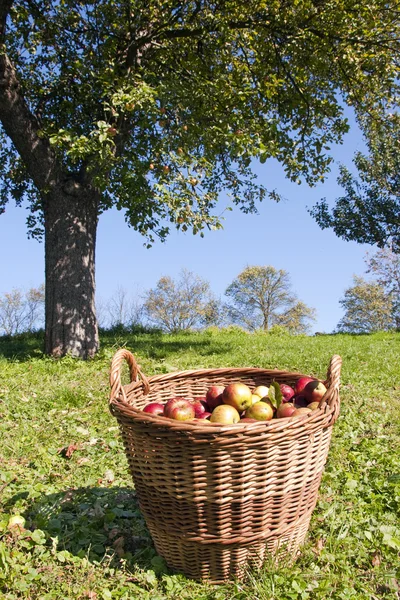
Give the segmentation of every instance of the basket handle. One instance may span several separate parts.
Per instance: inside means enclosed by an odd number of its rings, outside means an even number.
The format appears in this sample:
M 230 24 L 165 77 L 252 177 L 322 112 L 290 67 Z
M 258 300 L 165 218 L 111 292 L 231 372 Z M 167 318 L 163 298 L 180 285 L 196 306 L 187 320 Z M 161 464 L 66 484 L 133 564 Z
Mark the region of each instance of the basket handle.
M 342 362 L 342 358 L 338 355 L 333 355 L 330 361 L 327 373 L 327 387 L 339 388 L 340 384 L 340 378 Z
M 110 403 L 121 394 L 125 402 L 127 400 L 125 391 L 121 381 L 121 367 L 124 360 L 128 363 L 130 374 L 130 381 L 132 382 L 139 381 L 139 375 L 142 381 L 144 395 L 148 394 L 150 390 L 149 382 L 145 375 L 142 372 L 134 356 L 129 350 L 122 348 L 116 352 L 112 360 L 110 372 L 110 378 L 109 378 L 111 390 L 109 399 Z
M 331 407 L 334 397 L 338 397 L 337 394 L 331 393 L 335 391 L 338 392 L 340 385 L 340 378 L 342 362 L 342 358 L 338 355 L 333 355 L 328 366 L 327 377 L 325 384 L 329 391 L 325 395 L 320 403 L 320 407 L 323 408 L 327 404 Z

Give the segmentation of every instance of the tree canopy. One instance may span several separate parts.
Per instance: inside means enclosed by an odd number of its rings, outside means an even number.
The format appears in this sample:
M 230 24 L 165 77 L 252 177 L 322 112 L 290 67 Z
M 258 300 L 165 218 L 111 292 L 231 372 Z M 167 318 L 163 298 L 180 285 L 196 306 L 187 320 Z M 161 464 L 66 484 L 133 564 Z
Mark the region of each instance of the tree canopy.
M 343 187 L 345 195 L 339 198 L 331 210 L 325 198 L 310 211 L 322 228 L 332 228 L 336 234 L 346 240 L 352 240 L 362 243 L 375 244 L 382 248 L 387 248 L 400 255 L 400 114 L 392 113 L 387 116 L 387 121 L 378 125 L 372 121 L 367 126 L 370 154 L 357 153 L 354 160 L 358 176 L 343 164 L 340 168 L 339 184 Z
M 217 302 L 212 293 L 208 282 L 184 268 L 176 281 L 167 275 L 160 278 L 155 288 L 146 292 L 144 306 L 145 311 L 151 322 L 165 331 L 170 332 L 184 331 L 204 325 L 216 324 L 218 315 Z
M 395 322 L 393 316 L 393 309 L 391 300 L 387 295 L 383 286 L 376 282 L 366 281 L 363 277 L 354 276 L 353 281 L 353 285 L 345 291 L 344 296 L 339 302 L 344 310 L 344 314 L 337 327 L 339 332 L 358 333 L 370 333 L 382 330 L 389 330 L 395 328 Z
M 235 323 L 242 325 L 251 330 L 255 330 L 261 328 L 267 331 L 274 325 L 285 327 L 292 333 L 307 333 L 311 321 L 315 320 L 315 310 L 298 301 L 291 288 L 290 276 L 285 270 L 278 270 L 271 266 L 247 266 L 229 286 L 225 293 L 231 301 L 228 311 L 231 320 Z
M 217 205 L 221 191 L 230 193 L 231 203 L 246 212 L 257 210 L 257 202 L 267 196 L 277 200 L 280 194 L 257 183 L 252 168 L 254 160 L 278 159 L 290 179 L 314 184 L 324 179 L 331 164 L 330 146 L 342 140 L 349 127 L 343 106 L 350 103 L 366 136 L 370 120 L 383 121 L 398 100 L 399 19 L 395 0 L 372 0 L 364 5 L 354 0 L 301 0 L 291 3 L 261 0 L 210 2 L 206 0 L 128 0 L 122 1 L 94 0 L 0 0 L 0 202 L 29 200 L 29 235 L 45 238 L 46 284 L 46 351 L 56 355 L 92 356 L 99 346 L 94 304 L 94 268 L 97 219 L 102 212 L 113 206 L 124 211 L 127 223 L 144 236 L 147 243 L 166 238 L 171 227 L 202 234 L 204 228 L 220 228 L 223 208 Z

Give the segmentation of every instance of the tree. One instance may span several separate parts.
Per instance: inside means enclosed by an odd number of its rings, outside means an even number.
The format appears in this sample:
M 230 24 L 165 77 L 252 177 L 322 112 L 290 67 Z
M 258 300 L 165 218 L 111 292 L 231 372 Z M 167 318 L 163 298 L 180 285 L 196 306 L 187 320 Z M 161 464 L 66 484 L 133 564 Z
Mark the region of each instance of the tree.
M 247 266 L 229 286 L 225 293 L 232 303 L 229 307 L 229 313 L 233 322 L 244 326 L 251 330 L 255 330 L 261 328 L 267 331 L 274 325 L 280 325 L 286 327 L 293 333 L 300 333 L 307 330 L 307 321 L 315 319 L 315 311 L 297 300 L 296 296 L 292 292 L 289 274 L 283 270 L 277 270 L 271 266 Z
M 376 278 L 377 282 L 384 288 L 386 294 L 392 305 L 392 312 L 396 328 L 400 331 L 400 255 L 395 253 L 390 249 L 381 249 L 371 256 L 367 256 L 366 262 L 368 267 L 367 272 L 373 274 Z
M 309 307 L 304 303 L 299 301 L 290 308 L 276 317 L 276 324 L 283 327 L 293 334 L 309 333 L 311 324 L 311 322 L 316 320 L 316 313 L 315 309 Z
M 144 308 L 142 302 L 137 298 L 133 299 L 129 297 L 127 290 L 120 286 L 119 286 L 107 304 L 107 310 L 109 317 L 110 326 L 116 326 L 120 325 L 129 326 L 142 324 Z
M 44 301 L 44 286 L 42 285 L 38 288 L 32 288 L 25 292 L 19 289 L 15 289 L 8 293 L 4 293 L 0 300 L 0 331 L 2 331 L 7 335 L 13 335 L 27 331 L 32 332 L 38 324 L 42 321 Z
M 383 330 L 388 330 L 393 329 L 395 325 L 393 317 L 391 301 L 382 285 L 375 282 L 368 282 L 363 277 L 354 276 L 353 281 L 354 285 L 346 290 L 343 298 L 339 301 L 345 312 L 337 327 L 338 331 L 352 333 L 368 333 Z
M 202 234 L 204 229 L 222 227 L 216 206 L 220 191 L 229 192 L 233 202 L 245 212 L 255 211 L 258 202 L 267 196 L 278 200 L 278 194 L 257 184 L 251 169 L 253 159 L 277 158 L 290 180 L 313 184 L 324 179 L 330 164 L 329 145 L 341 141 L 348 127 L 342 104 L 351 102 L 359 117 L 372 114 L 380 118 L 391 106 L 387 99 L 397 95 L 398 20 L 395 0 L 371 0 L 368 5 L 347 0 L 328 2 L 305 0 L 285 4 L 260 0 L 219 2 L 163 0 L 86 0 L 0 0 L 0 172 L 3 185 L 0 194 L 2 206 L 12 197 L 18 204 L 28 200 L 30 208 L 28 223 L 30 235 L 45 239 L 46 315 L 46 352 L 56 355 L 93 356 L 99 345 L 95 306 L 95 248 L 98 219 L 102 212 L 114 206 L 125 211 L 127 223 L 152 243 L 156 238 L 165 239 L 171 227 Z
M 171 277 L 165 276 L 161 277 L 155 288 L 146 293 L 144 308 L 150 320 L 156 325 L 168 332 L 184 331 L 196 327 L 213 324 L 213 316 L 218 316 L 217 302 L 211 293 L 209 283 L 185 269 L 181 273 L 179 278 L 175 282 Z
M 369 155 L 367 156 L 360 152 L 355 155 L 354 163 L 358 172 L 358 177 L 342 164 L 338 181 L 345 191 L 345 195 L 336 200 L 335 205 L 331 210 L 325 198 L 310 211 L 322 228 L 332 228 L 336 234 L 346 240 L 351 240 L 361 243 L 375 244 L 380 248 L 386 248 L 400 255 L 400 114 L 393 113 L 382 125 L 378 126 L 371 120 L 369 127 Z

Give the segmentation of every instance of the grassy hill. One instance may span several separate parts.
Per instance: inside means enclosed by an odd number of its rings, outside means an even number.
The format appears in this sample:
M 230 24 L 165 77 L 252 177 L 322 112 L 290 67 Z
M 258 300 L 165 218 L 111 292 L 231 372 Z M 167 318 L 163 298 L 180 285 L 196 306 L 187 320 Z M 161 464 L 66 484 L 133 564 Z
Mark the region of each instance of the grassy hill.
M 400 593 L 400 334 L 299 336 L 248 334 L 234 328 L 223 331 L 213 329 L 200 333 L 165 335 L 154 333 L 102 337 L 102 350 L 94 360 L 84 363 L 68 357 L 57 361 L 42 355 L 40 336 L 0 340 L 0 599 L 68 599 L 235 600 L 399 599 Z M 146 375 L 190 368 L 229 366 L 253 366 L 297 371 L 324 378 L 332 354 L 339 354 L 343 358 L 340 418 L 335 425 L 330 453 L 306 545 L 294 566 L 281 565 L 250 574 L 248 580 L 223 586 L 199 584 L 169 571 L 154 549 L 137 504 L 115 420 L 107 409 L 108 373 L 112 356 L 121 345 L 131 349 Z M 26 519 L 24 530 L 8 528 L 10 516 L 18 514 Z

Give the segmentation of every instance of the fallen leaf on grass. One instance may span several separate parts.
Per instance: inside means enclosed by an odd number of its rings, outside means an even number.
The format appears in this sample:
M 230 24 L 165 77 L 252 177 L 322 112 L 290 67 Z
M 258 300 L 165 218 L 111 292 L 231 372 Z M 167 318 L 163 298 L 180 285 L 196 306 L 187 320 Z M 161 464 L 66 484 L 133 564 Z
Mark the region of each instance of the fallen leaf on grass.
M 86 590 L 83 593 L 83 597 L 86 598 L 88 598 L 90 600 L 95 600 L 98 598 L 97 593 L 92 591 Z
M 325 540 L 323 538 L 319 538 L 316 542 L 316 543 L 313 549 L 313 552 L 318 555 L 320 554 L 325 544 Z
M 372 565 L 375 567 L 379 567 L 381 563 L 381 559 L 379 555 L 380 554 L 375 554 L 372 558 Z
M 125 541 L 123 536 L 119 536 L 113 543 L 113 545 L 115 552 L 120 558 L 123 557 L 124 553 L 124 545 Z
M 108 470 L 104 473 L 103 480 L 105 480 L 109 483 L 111 483 L 115 480 L 115 476 L 113 471 L 112 470 Z
M 58 449 L 57 453 L 65 457 L 66 458 L 70 458 L 74 452 L 80 448 L 80 446 L 81 445 L 72 443 L 62 448 Z
M 77 428 L 76 426 L 76 431 L 81 434 L 87 436 L 85 435 L 89 435 L 89 430 L 83 427 L 79 426 Z

